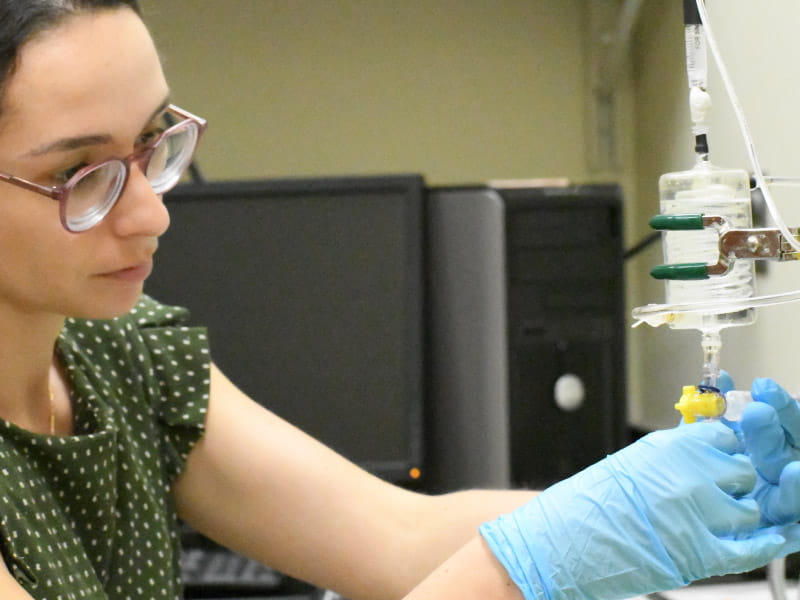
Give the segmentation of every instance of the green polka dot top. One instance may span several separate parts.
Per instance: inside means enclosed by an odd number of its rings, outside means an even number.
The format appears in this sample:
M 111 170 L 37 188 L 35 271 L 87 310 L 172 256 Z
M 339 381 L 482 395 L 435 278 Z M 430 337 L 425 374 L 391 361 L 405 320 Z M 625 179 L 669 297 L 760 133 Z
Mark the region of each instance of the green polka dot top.
M 183 326 L 188 315 L 186 310 L 162 305 L 145 296 L 128 315 L 108 321 L 68 320 L 55 348 L 68 376 L 74 410 L 74 436 L 62 437 L 35 434 L 0 420 L 0 552 L 13 577 L 37 600 L 174 599 L 182 597 L 179 573 L 179 528 L 169 489 L 182 468 L 190 449 L 202 434 L 209 389 L 209 357 L 205 329 Z

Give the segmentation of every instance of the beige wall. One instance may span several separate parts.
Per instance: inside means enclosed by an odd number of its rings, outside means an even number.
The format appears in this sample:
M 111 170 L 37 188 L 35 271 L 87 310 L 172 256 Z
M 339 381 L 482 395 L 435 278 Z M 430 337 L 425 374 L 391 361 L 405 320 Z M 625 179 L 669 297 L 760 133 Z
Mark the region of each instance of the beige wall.
M 647 221 L 659 211 L 658 180 L 662 173 L 687 169 L 693 165 L 693 142 L 688 105 L 688 87 L 685 62 L 682 6 L 680 2 L 644 2 L 632 48 L 633 59 L 632 76 L 635 93 L 635 141 L 636 151 L 634 192 L 629 199 L 628 226 L 634 239 L 641 239 L 650 232 Z M 672 407 L 679 397 L 681 385 L 699 382 L 700 364 L 699 337 L 693 332 L 667 330 L 663 327 L 656 329 L 643 325 L 628 332 L 629 408 L 631 422 L 644 428 L 669 426 L 675 423 L 677 414 Z M 649 276 L 650 269 L 661 262 L 661 244 L 657 243 L 630 261 L 627 266 L 629 309 L 643 304 L 664 302 L 664 286 Z
M 176 102 L 210 119 L 210 128 L 198 158 L 205 174 L 212 179 L 393 172 L 420 172 L 432 183 L 476 182 L 496 178 L 567 176 L 579 182 L 588 178 L 585 156 L 583 10 L 581 0 L 255 0 L 143 0 L 144 12 L 162 51 Z

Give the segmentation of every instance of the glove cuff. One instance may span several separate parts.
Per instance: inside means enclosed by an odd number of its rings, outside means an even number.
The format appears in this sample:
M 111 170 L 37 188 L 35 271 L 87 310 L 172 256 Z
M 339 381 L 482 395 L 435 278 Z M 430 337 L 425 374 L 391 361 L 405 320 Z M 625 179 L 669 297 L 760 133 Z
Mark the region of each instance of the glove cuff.
M 526 600 L 552 600 L 553 598 L 543 583 L 542 576 L 537 567 L 535 559 L 530 553 L 531 549 L 523 537 L 513 514 L 503 515 L 494 521 L 482 524 L 478 530 L 495 556 L 505 569 L 512 580 L 522 593 Z

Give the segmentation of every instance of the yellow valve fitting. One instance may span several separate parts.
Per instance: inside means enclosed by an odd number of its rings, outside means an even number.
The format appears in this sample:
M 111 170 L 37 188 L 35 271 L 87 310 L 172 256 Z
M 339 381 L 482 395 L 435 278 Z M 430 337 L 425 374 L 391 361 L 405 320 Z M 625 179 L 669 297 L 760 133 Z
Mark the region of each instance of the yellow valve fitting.
M 697 417 L 714 418 L 720 417 L 725 413 L 726 407 L 726 403 L 723 395 L 717 389 L 708 387 L 684 386 L 682 389 L 682 395 L 679 401 L 674 406 L 682 415 L 685 423 L 696 423 Z

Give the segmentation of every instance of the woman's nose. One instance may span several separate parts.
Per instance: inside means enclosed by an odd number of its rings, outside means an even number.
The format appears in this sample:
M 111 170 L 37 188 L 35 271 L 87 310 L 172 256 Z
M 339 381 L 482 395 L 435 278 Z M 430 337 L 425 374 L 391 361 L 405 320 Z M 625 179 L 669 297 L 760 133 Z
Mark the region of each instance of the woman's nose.
M 112 227 L 116 234 L 123 237 L 136 236 L 157 237 L 163 234 L 169 226 L 170 219 L 161 195 L 155 193 L 149 181 L 138 165 L 133 164 L 127 182 L 116 204 L 107 217 L 112 223 Z

